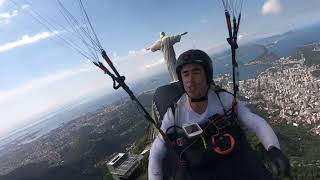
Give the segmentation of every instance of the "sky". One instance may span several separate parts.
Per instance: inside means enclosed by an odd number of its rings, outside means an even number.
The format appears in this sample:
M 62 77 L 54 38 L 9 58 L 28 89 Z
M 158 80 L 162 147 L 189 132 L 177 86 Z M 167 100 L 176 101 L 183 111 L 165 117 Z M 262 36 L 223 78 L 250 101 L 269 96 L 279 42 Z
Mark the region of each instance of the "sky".
M 93 98 L 113 92 L 111 79 L 94 66 L 84 57 L 61 40 L 59 36 L 72 37 L 67 31 L 72 27 L 58 28 L 62 25 L 67 25 L 66 20 L 59 10 L 56 0 L 0 0 L 0 136 L 26 122 L 31 118 L 49 112 L 62 106 L 83 99 Z M 222 2 L 218 0 L 164 0 L 160 1 L 152 0 L 82 0 L 101 44 L 121 74 L 126 75 L 126 82 L 133 83 L 143 79 L 154 73 L 166 71 L 165 66 L 160 52 L 151 52 L 144 50 L 159 39 L 159 32 L 164 31 L 168 35 L 174 35 L 184 32 L 189 32 L 174 46 L 177 55 L 189 49 L 194 48 L 205 50 L 209 54 L 223 50 L 228 46 L 225 40 L 227 32 Z M 298 0 L 244 0 L 239 38 L 239 44 L 244 43 L 257 38 L 280 33 L 312 24 L 317 23 L 320 16 L 320 0 L 314 0 L 302 1 Z M 81 19 L 77 0 L 61 0 L 64 6 L 77 18 Z M 47 28 L 36 20 L 31 12 L 36 12 L 53 24 L 53 28 Z

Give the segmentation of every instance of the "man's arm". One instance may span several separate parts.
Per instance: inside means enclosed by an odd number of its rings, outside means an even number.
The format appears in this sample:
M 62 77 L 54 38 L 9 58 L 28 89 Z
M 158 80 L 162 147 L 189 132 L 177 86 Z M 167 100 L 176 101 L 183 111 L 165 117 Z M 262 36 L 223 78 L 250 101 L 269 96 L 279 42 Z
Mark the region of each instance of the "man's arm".
M 157 136 L 153 143 L 151 148 L 150 151 L 149 159 L 148 172 L 148 179 L 151 180 L 162 180 L 163 178 L 163 167 L 162 169 L 163 164 L 162 162 L 165 157 L 167 150 L 165 145 L 162 139 L 158 136 Z
M 160 134 L 159 134 L 154 141 L 150 150 L 149 160 L 148 171 L 148 179 L 151 180 L 162 180 L 163 178 L 163 168 L 162 170 L 163 164 L 163 160 L 165 157 L 167 152 L 167 148 L 163 139 Z M 161 128 L 165 133 L 167 129 L 167 128 L 173 125 L 173 114 L 169 107 L 169 109 L 165 114 L 162 123 Z
M 240 103 L 238 107 L 239 113 L 239 119 L 248 129 L 256 134 L 260 141 L 264 146 L 267 151 L 268 156 L 270 159 L 274 167 L 272 168 L 273 174 L 277 175 L 278 176 L 283 176 L 291 177 L 290 172 L 290 163 L 287 157 L 282 153 L 278 139 L 276 135 L 271 127 L 264 119 L 257 115 L 253 113 L 241 103 Z
M 238 104 L 238 112 L 239 120 L 247 127 L 249 131 L 255 133 L 258 138 L 265 148 L 267 150 L 268 150 L 272 147 L 276 147 L 276 148 L 280 149 L 280 145 L 277 137 L 270 125 L 262 118 L 256 114 L 253 113 L 246 107 L 240 102 Z
M 270 125 L 262 118 L 256 114 L 252 113 L 241 101 L 239 102 L 238 103 L 238 113 L 239 121 L 251 132 L 255 133 L 258 138 L 265 148 L 267 150 L 269 150 L 272 146 L 277 148 L 280 149 L 280 145 L 277 137 Z M 231 94 L 224 92 L 220 93 L 220 94 L 222 102 L 226 103 L 224 107 L 232 107 L 233 97 Z

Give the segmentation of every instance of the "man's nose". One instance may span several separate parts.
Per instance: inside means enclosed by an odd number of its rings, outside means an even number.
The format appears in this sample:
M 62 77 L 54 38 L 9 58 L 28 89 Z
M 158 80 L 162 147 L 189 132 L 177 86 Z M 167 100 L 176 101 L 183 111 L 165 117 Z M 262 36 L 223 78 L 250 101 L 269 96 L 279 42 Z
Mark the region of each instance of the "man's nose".
M 194 81 L 194 75 L 192 74 L 191 73 L 188 77 L 187 81 L 189 85 L 192 85 Z

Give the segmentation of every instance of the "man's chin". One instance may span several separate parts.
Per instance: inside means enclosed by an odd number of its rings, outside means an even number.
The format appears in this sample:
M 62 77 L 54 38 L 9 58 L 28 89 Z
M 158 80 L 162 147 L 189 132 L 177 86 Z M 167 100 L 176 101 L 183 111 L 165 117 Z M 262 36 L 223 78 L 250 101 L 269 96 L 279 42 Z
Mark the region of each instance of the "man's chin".
M 191 99 L 198 99 L 202 97 L 203 96 L 198 96 L 190 94 L 188 94 Z

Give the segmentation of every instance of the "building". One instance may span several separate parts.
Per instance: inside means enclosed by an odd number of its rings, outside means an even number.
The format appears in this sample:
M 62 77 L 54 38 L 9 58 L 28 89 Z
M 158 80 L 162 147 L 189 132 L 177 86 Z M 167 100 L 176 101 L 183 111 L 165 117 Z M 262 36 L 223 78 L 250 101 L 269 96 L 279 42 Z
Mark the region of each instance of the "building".
M 131 177 L 135 171 L 138 167 L 140 163 L 144 156 L 140 155 L 125 153 L 118 153 L 117 155 L 112 158 L 108 163 L 107 161 L 107 166 L 113 177 L 116 180 L 131 179 Z

